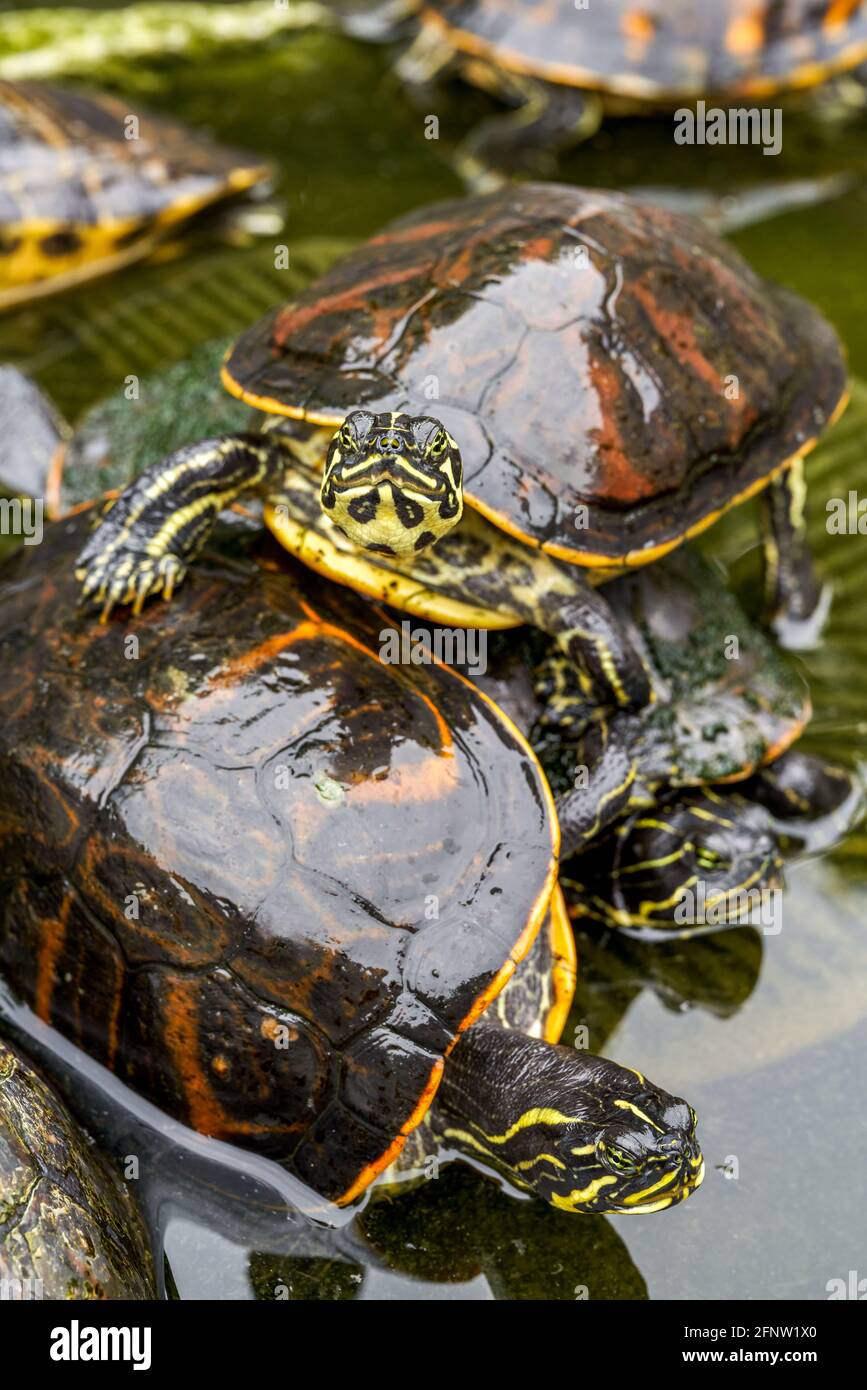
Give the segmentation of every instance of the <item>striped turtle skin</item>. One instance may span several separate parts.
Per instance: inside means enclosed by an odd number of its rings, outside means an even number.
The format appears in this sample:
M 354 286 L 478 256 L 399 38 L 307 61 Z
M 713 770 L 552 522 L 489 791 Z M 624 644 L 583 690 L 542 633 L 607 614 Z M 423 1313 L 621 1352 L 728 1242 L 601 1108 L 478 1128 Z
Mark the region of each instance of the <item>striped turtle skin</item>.
M 442 33 L 460 54 L 492 60 L 508 70 L 537 76 L 558 84 L 595 89 L 645 101 L 663 103 L 710 93 L 761 97 L 785 89 L 811 86 L 867 60 L 867 9 L 862 0 L 606 0 L 581 8 L 572 0 L 425 0 L 420 15 L 425 26 Z
M 838 337 L 817 311 L 798 297 L 771 285 L 698 221 L 616 193 L 551 184 L 524 184 L 489 195 L 435 204 L 394 221 L 299 295 L 241 336 L 226 360 L 222 379 L 231 392 L 265 411 L 336 427 L 351 408 L 428 414 L 434 382 L 436 416 L 461 446 L 465 501 L 504 531 L 563 560 L 595 570 L 642 564 L 661 556 L 801 459 L 846 398 L 846 369 Z
M 114 97 L 37 83 L 0 82 L 0 310 L 39 295 L 49 294 L 130 263 L 152 251 L 161 233 L 208 205 L 251 187 L 268 176 L 268 168 L 252 156 L 220 146 L 170 120 L 141 112 L 137 106 Z

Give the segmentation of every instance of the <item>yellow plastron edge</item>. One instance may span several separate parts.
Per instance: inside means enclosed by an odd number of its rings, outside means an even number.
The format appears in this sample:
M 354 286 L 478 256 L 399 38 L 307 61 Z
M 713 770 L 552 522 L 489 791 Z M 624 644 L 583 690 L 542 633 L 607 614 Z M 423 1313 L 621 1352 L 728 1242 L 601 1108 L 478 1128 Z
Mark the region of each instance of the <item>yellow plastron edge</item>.
M 418 580 L 384 568 L 369 559 L 360 550 L 357 554 L 344 552 L 320 533 L 286 515 L 285 508 L 276 508 L 268 504 L 264 510 L 265 524 L 282 546 L 311 569 L 347 587 L 430 621 L 468 628 L 503 629 L 519 626 L 522 620 L 516 615 L 464 602 L 426 588 Z
M 53 218 L 32 219 L 11 225 L 5 229 L 10 240 L 17 237 L 21 243 L 14 253 L 4 258 L 0 280 L 0 308 L 6 309 L 26 301 L 62 291 L 115 272 L 149 256 L 158 249 L 166 232 L 211 204 L 227 197 L 247 190 L 267 176 L 266 166 L 233 169 L 205 192 L 176 201 L 157 214 L 151 227 L 143 231 L 131 244 L 118 249 L 118 242 L 137 231 L 141 217 L 105 220 L 91 224 L 75 224 L 70 226 L 79 244 L 67 254 L 49 257 L 40 251 L 40 243 L 45 237 L 67 229 L 67 223 Z

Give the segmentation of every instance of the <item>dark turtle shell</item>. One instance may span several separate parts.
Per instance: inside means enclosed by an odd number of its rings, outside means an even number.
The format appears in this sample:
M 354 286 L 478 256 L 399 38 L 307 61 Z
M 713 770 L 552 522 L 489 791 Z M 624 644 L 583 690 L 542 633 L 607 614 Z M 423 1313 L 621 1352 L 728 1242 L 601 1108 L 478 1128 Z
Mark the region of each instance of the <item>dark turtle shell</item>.
M 867 59 L 867 16 L 863 0 L 759 0 L 746 4 L 738 0 L 608 0 L 581 8 L 569 0 L 425 0 L 422 17 L 426 23 L 444 29 L 455 47 L 469 55 L 490 58 L 508 69 L 537 75 L 556 83 L 599 89 L 639 99 L 657 101 L 711 92 L 764 95 L 788 87 L 810 86 Z
M 5 1299 L 151 1299 L 155 1297 L 154 1269 L 142 1220 L 118 1172 L 94 1147 L 68 1110 L 23 1055 L 0 1039 L 0 1298 Z
M 106 270 L 147 253 L 156 233 L 217 200 L 247 188 L 266 177 L 269 169 L 250 155 L 222 147 L 175 122 L 149 114 L 107 95 L 58 88 L 48 84 L 0 82 L 0 307 Z M 139 122 L 134 138 L 128 138 L 131 117 Z
M 293 301 L 241 336 L 223 371 L 228 389 L 268 411 L 335 424 L 353 407 L 430 413 L 432 407 L 462 448 L 466 500 L 501 528 L 564 559 L 583 565 L 636 564 L 655 558 L 758 489 L 810 447 L 844 398 L 846 371 L 838 338 L 818 312 L 795 295 L 771 285 L 698 221 L 622 195 L 551 184 L 525 185 L 428 207 L 400 219 L 335 266 Z
M 72 566 L 88 524 L 80 517 L 52 527 L 38 552 L 25 546 L 0 577 L 0 813 L 5 909 L 0 930 L 0 974 L 27 1004 L 141 1093 L 196 1129 L 268 1155 L 330 1199 L 351 1201 L 395 1155 L 432 1100 L 448 1049 L 505 984 L 540 927 L 554 883 L 557 830 L 548 786 L 526 743 L 496 707 L 441 665 L 389 666 L 378 659 L 384 615 L 285 560 L 274 541 L 270 569 L 252 563 L 240 547 L 204 561 L 170 605 L 155 605 L 140 618 L 102 626 L 80 610 Z

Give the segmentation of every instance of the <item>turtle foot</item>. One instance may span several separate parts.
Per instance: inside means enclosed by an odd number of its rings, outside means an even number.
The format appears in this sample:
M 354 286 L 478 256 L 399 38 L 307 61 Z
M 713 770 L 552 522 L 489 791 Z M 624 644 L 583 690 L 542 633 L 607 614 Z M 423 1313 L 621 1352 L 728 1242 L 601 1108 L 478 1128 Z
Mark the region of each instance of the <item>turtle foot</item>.
M 809 609 L 801 602 L 792 602 L 772 615 L 769 624 L 782 648 L 794 651 L 806 651 L 815 649 L 818 645 L 832 605 L 833 591 L 831 584 L 827 583 L 816 593 L 815 601 Z
M 107 554 L 102 548 L 90 554 L 90 543 L 80 554 L 74 575 L 82 583 L 81 602 L 101 606 L 100 622 L 106 623 L 114 607 L 131 603 L 133 615 L 139 615 L 148 596 L 160 593 L 168 600 L 186 573 L 186 565 L 173 553 L 157 556 L 126 550 L 118 550 Z

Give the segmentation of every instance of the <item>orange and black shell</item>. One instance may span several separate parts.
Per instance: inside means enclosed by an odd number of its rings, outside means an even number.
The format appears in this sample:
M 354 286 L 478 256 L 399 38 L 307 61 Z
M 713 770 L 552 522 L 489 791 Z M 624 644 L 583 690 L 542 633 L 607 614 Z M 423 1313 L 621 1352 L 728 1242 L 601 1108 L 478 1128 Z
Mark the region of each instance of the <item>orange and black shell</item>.
M 424 0 L 421 19 L 433 28 L 443 30 L 459 52 L 556 83 L 602 90 L 631 98 L 660 103 L 709 93 L 762 96 L 786 89 L 812 86 L 867 59 L 867 8 L 862 0 L 604 0 L 580 6 L 573 0 Z
M 401 218 L 340 262 L 293 301 L 241 336 L 223 368 L 226 387 L 264 410 L 335 425 L 359 404 L 376 411 L 435 412 L 462 448 L 465 500 L 503 529 L 566 560 L 583 565 L 638 563 L 655 558 L 756 490 L 808 449 L 846 395 L 846 371 L 839 339 L 818 312 L 799 298 L 766 282 L 732 249 L 696 220 L 620 194 L 553 184 L 524 184 L 489 195 L 439 203 Z
M 38 83 L 4 81 L 0 83 L 0 306 L 24 296 L 24 286 L 79 271 L 81 266 L 129 258 L 157 232 L 217 200 L 250 187 L 267 176 L 269 169 L 251 155 L 221 146 L 175 122 L 108 95 Z
M 272 557 L 255 564 L 241 543 L 208 552 L 170 604 L 154 604 L 140 617 L 101 625 L 79 607 L 73 568 L 88 526 L 82 516 L 54 525 L 38 549 L 23 547 L 0 574 L 0 975 L 30 1007 L 140 1093 L 195 1129 L 270 1156 L 330 1200 L 350 1202 L 394 1156 L 431 1101 L 451 1045 L 503 987 L 540 928 L 554 883 L 557 828 L 548 786 L 524 740 L 494 705 L 442 665 L 387 665 L 379 657 L 384 615 L 287 560 L 272 541 Z

